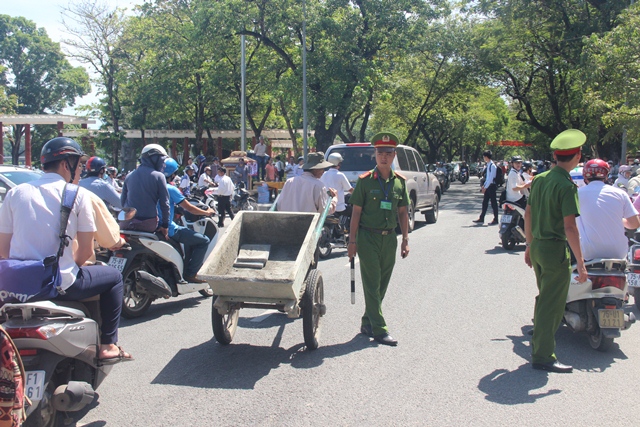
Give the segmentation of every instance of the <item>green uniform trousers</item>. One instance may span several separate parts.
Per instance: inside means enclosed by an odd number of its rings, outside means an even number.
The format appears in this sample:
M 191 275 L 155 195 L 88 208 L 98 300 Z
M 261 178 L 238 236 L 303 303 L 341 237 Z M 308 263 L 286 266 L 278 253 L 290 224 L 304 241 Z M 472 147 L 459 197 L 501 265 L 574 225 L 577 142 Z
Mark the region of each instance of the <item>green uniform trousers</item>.
M 396 258 L 397 240 L 396 234 L 381 235 L 360 229 L 357 235 L 357 244 L 365 303 L 365 313 L 362 318 L 362 326 L 371 325 L 374 336 L 389 333 L 383 316 L 381 307 L 393 270 Z
M 530 251 L 530 257 L 536 277 L 539 294 L 536 298 L 534 313 L 534 329 L 532 343 L 532 363 L 546 363 L 555 361 L 555 334 L 561 323 L 564 314 L 567 296 L 571 278 L 571 270 L 569 250 L 565 241 L 555 240 L 543 240 L 535 239 L 531 242 Z

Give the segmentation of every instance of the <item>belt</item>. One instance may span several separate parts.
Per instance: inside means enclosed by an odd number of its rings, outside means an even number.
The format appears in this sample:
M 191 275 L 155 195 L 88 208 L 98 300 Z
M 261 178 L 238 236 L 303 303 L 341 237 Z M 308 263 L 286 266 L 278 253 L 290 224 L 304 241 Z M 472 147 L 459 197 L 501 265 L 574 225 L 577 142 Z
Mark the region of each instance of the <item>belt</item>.
M 373 233 L 383 235 L 387 235 L 393 233 L 391 232 L 395 232 L 395 229 L 379 229 L 360 226 L 360 228 Z

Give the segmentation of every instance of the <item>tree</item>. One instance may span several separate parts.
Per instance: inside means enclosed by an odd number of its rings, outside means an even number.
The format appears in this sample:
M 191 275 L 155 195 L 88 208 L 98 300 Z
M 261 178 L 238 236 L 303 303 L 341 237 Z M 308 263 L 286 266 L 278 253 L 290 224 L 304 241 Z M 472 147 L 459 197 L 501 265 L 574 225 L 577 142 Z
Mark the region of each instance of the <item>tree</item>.
M 87 94 L 90 88 L 87 72 L 81 67 L 72 67 L 66 59 L 58 43 L 52 42 L 43 28 L 37 28 L 35 23 L 22 17 L 13 18 L 7 15 L 0 15 L 0 79 L 6 90 L 5 109 L 8 102 L 16 114 L 41 114 L 58 113 L 66 107 L 74 104 L 75 98 Z M 13 165 L 17 163 L 21 152 L 21 140 L 25 130 L 23 125 L 15 125 L 9 138 Z
M 118 45 L 118 41 L 121 36 L 126 21 L 125 10 L 118 8 L 113 9 L 106 3 L 82 0 L 63 9 L 63 24 L 72 38 L 63 41 L 70 49 L 70 56 L 88 66 L 97 77 L 94 81 L 98 86 L 99 93 L 105 95 L 106 114 L 103 118 L 106 127 L 110 126 L 112 130 L 110 135 L 113 161 L 117 168 L 120 148 L 123 136 L 120 132 L 120 122 L 122 115 L 120 100 L 119 82 L 116 75 L 122 63 L 124 56 Z

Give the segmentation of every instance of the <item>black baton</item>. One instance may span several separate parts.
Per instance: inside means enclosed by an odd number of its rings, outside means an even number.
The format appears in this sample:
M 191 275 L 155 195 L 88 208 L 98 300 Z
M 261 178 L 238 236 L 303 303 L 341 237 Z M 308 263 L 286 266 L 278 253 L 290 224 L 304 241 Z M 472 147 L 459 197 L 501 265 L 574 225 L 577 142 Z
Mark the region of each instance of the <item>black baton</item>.
M 350 260 L 350 264 L 351 284 L 351 304 L 355 304 L 355 269 L 354 264 L 355 266 L 354 260 L 355 256 Z

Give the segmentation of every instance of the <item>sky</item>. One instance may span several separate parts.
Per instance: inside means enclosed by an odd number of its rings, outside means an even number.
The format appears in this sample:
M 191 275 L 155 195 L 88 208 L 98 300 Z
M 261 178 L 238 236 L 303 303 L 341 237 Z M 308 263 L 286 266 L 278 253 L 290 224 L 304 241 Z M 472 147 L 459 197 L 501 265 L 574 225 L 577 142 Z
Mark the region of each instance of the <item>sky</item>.
M 13 17 L 22 16 L 35 22 L 38 27 L 44 27 L 52 40 L 58 42 L 69 36 L 65 34 L 64 26 L 62 24 L 62 8 L 74 3 L 74 1 L 68 0 L 0 0 L 0 14 L 8 15 Z M 126 8 L 131 11 L 135 5 L 144 3 L 144 0 L 96 0 L 96 2 L 106 3 L 112 7 Z M 76 106 L 89 104 L 97 102 L 95 88 L 92 92 L 84 97 L 76 99 Z M 63 114 L 75 114 L 75 107 L 64 109 Z M 75 66 L 82 65 L 73 61 L 69 61 Z

